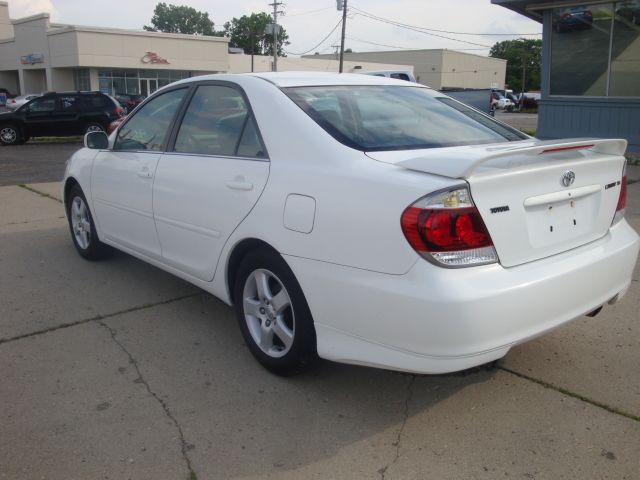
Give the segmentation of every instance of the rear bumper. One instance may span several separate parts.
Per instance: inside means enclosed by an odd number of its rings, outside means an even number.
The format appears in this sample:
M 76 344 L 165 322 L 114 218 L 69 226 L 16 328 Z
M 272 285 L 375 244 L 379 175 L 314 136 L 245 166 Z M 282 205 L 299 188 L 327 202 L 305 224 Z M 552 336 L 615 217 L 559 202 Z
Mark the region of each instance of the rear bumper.
M 303 287 L 315 321 L 319 356 L 330 360 L 424 373 L 442 373 L 464 369 L 500 358 L 514 345 L 535 337 L 593 310 L 626 291 L 630 283 L 640 244 L 638 236 L 624 219 L 613 227 L 604 238 L 563 254 L 511 268 L 493 265 L 461 269 L 443 269 L 420 259 L 406 275 L 390 275 L 289 256 L 284 256 Z

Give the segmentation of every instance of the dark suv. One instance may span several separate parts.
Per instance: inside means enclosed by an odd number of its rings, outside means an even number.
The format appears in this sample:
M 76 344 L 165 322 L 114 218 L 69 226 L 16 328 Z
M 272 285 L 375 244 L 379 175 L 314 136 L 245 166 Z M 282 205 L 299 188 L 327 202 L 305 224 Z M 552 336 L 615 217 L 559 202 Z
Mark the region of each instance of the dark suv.
M 114 98 L 100 92 L 64 92 L 62 93 L 48 93 L 27 103 L 13 112 L 5 113 L 0 113 L 0 143 L 7 145 L 13 145 L 27 142 L 31 137 L 44 136 L 64 136 L 79 135 L 92 131 L 100 130 L 105 131 L 111 122 L 124 114 L 120 105 Z

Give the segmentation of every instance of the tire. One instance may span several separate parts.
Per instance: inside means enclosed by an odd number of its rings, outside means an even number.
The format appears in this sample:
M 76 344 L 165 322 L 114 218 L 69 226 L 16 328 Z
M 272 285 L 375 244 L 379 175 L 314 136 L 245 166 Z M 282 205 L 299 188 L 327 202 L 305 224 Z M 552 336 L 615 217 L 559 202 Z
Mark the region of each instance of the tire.
M 315 330 L 311 313 L 301 288 L 293 273 L 279 254 L 265 248 L 261 248 L 248 253 L 239 265 L 234 288 L 234 295 L 236 312 L 241 331 L 248 348 L 261 365 L 273 373 L 283 376 L 288 376 L 306 371 L 314 366 L 318 361 Z
M 79 185 L 75 185 L 71 189 L 67 198 L 67 216 L 72 240 L 76 249 L 81 256 L 88 260 L 100 260 L 109 256 L 112 252 L 112 248 L 101 242 L 98 237 L 93 219 L 85 197 Z
M 84 134 L 86 134 L 92 132 L 99 131 L 106 132 L 105 128 L 99 123 L 97 122 L 91 122 L 87 124 L 86 124 L 84 128 Z
M 0 126 L 0 142 L 4 145 L 16 145 L 22 143 L 22 137 L 19 129 L 13 125 L 9 124 L 5 124 Z

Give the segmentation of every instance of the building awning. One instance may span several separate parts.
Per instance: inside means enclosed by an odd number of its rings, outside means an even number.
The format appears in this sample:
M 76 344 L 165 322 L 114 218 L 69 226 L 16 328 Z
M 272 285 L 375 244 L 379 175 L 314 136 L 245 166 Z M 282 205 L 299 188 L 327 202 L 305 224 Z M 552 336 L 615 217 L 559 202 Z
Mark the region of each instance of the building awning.
M 504 7 L 538 22 L 542 23 L 542 16 L 541 7 L 547 6 L 550 8 L 554 7 L 553 3 L 548 0 L 491 0 L 491 3 L 497 5 Z M 535 10 L 531 8 L 533 6 Z

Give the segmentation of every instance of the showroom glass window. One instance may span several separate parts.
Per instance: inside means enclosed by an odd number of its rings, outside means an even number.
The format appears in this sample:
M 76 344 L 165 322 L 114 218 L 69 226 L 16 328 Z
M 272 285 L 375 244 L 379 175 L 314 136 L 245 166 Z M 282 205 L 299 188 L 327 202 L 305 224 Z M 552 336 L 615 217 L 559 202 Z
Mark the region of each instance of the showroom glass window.
M 624 1 L 555 8 L 551 10 L 551 23 L 552 29 L 551 40 L 550 91 L 551 95 L 577 96 L 640 96 L 640 0 L 626 0 Z
M 114 150 L 155 151 L 163 151 L 168 131 L 187 89 L 183 89 L 175 90 L 157 96 L 148 102 L 137 111 L 134 116 L 125 123 L 119 130 L 115 141 Z

